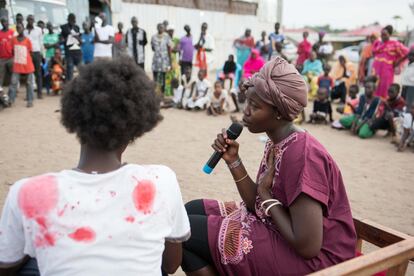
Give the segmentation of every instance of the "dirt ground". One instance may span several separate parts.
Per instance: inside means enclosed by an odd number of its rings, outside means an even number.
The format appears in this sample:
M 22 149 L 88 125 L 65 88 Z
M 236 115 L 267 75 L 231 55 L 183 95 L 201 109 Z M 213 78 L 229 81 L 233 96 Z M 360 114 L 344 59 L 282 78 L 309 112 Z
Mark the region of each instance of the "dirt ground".
M 337 162 L 342 171 L 354 215 L 371 220 L 414 236 L 414 167 L 414 154 L 411 149 L 403 153 L 397 153 L 395 147 L 385 138 L 379 135 L 369 140 L 362 140 L 352 136 L 347 131 L 336 131 L 327 126 L 302 125 L 303 127 L 318 139 L 328 150 Z M 206 175 L 200 170 L 212 152 L 210 145 L 219 129 L 230 126 L 229 116 L 207 117 L 204 112 L 192 113 L 185 111 L 169 109 L 163 110 L 164 120 L 157 128 L 138 140 L 128 148 L 124 157 L 125 162 L 145 164 L 164 164 L 172 168 L 177 174 L 185 201 L 198 198 L 214 198 L 226 200 L 239 199 L 235 185 L 225 165 L 219 164 L 212 175 Z M 15 106 L 0 112 L 0 210 L 3 205 L 9 186 L 17 180 L 24 177 L 52 171 L 75 167 L 78 159 L 79 145 L 74 135 L 68 135 L 59 122 L 59 97 L 46 97 L 42 100 L 35 101 L 33 108 L 27 109 L 23 100 L 24 93 L 20 93 Z M 251 176 L 255 175 L 262 155 L 264 144 L 257 136 L 244 131 L 239 139 L 241 146 L 240 154 Z M 409 274 L 414 274 L 411 264 Z

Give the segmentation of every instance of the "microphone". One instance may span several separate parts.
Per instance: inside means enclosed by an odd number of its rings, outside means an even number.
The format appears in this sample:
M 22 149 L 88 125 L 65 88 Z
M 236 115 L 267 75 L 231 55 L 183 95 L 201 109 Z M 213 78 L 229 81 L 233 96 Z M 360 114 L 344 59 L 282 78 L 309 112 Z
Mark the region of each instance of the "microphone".
M 205 165 L 204 164 L 203 170 L 206 174 L 210 174 L 213 170 L 222 157 L 223 153 L 215 151 Z M 242 125 L 238 123 L 233 123 L 226 131 L 228 138 L 229 139 L 234 140 L 238 138 L 241 133 L 243 129 Z

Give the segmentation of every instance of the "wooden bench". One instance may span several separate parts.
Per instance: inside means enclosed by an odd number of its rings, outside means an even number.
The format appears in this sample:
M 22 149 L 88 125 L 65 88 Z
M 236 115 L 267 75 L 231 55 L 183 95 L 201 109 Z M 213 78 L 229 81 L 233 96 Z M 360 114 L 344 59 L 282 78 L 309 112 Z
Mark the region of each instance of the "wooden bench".
M 386 271 L 386 275 L 400 276 L 405 275 L 409 261 L 414 261 L 414 237 L 408 235 L 378 224 L 369 220 L 354 218 L 354 223 L 358 237 L 356 249 L 358 252 L 362 252 L 362 245 L 363 241 L 373 244 L 381 248 L 375 251 L 359 257 L 357 257 L 342 263 L 311 274 L 312 276 L 339 275 L 372 275 L 382 271 Z

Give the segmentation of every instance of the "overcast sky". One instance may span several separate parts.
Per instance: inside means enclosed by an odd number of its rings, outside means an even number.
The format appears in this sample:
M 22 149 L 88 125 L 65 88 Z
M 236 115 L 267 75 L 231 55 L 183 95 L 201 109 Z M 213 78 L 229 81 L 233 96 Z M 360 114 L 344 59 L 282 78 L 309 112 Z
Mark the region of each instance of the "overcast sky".
M 408 4 L 414 2 L 414 0 L 285 0 L 283 11 L 283 25 L 288 28 L 297 28 L 306 25 L 320 25 L 329 24 L 335 28 L 355 28 L 362 25 L 366 25 L 377 21 L 383 25 L 390 24 L 395 25 L 395 21 L 391 19 L 395 15 L 399 15 L 404 18 L 398 22 L 398 30 L 405 30 L 407 25 L 414 29 L 414 16 L 409 8 Z

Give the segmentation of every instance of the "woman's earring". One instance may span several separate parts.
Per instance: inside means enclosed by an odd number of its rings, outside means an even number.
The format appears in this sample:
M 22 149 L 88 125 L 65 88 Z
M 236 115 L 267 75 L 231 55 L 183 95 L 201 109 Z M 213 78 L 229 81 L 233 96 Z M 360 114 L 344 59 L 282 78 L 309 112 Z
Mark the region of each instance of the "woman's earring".
M 279 120 L 282 118 L 279 116 L 277 116 L 276 119 Z

